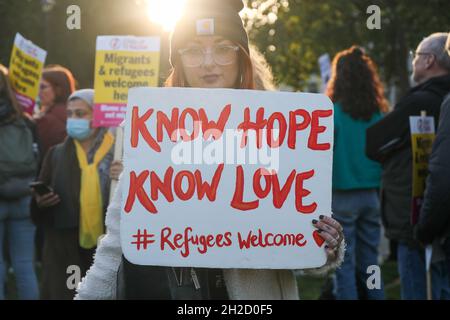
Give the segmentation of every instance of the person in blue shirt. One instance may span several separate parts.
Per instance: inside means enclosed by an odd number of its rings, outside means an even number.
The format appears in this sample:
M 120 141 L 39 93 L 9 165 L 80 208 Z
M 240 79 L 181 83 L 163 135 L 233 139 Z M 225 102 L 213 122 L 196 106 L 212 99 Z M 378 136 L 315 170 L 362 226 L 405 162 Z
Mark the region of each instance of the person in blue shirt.
M 332 75 L 327 88 L 327 94 L 334 104 L 335 141 L 333 159 L 333 194 L 332 205 L 334 218 L 342 224 L 347 244 L 347 249 L 343 264 L 336 272 L 336 299 L 358 299 L 357 279 L 363 284 L 364 296 L 370 299 L 384 299 L 383 281 L 379 282 L 379 289 L 369 289 L 366 284 L 368 278 L 373 272 L 367 272 L 368 267 L 372 265 L 378 265 L 378 247 L 380 240 L 381 223 L 378 190 L 381 178 L 381 168 L 379 164 L 367 158 L 365 154 L 366 129 L 382 118 L 383 113 L 387 112 L 388 104 L 384 96 L 383 88 L 374 63 L 359 47 L 354 46 L 346 50 L 340 52 L 335 56 L 332 66 Z

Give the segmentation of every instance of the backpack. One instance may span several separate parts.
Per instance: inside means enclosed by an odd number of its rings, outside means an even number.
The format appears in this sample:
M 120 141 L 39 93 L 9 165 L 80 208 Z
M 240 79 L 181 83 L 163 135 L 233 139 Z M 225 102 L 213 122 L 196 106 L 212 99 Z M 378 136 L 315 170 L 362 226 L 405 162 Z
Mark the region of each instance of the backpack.
M 36 146 L 32 131 L 23 118 L 12 122 L 0 125 L 0 197 L 5 198 L 19 198 L 29 193 L 28 183 L 34 179 L 38 165 L 38 161 L 36 153 Z

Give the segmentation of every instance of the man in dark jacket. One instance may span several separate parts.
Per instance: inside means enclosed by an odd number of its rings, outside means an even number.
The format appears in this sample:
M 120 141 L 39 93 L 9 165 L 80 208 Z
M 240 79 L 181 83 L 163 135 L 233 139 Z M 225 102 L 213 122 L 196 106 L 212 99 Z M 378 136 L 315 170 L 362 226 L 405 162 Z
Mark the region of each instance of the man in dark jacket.
M 427 179 L 426 189 L 419 222 L 416 227 L 416 236 L 419 241 L 425 244 L 432 243 L 436 238 L 442 244 L 446 255 L 447 264 L 449 275 L 450 273 L 450 92 L 446 97 L 441 107 L 441 114 L 437 133 L 429 163 L 429 175 Z M 450 57 L 450 34 L 447 39 L 446 50 Z
M 397 254 L 403 299 L 426 299 L 426 278 L 423 247 L 414 238 L 411 221 L 412 195 L 412 154 L 409 121 L 409 116 L 420 116 L 421 111 L 426 111 L 427 115 L 434 117 L 437 125 L 443 97 L 450 91 L 450 59 L 444 49 L 447 37 L 447 33 L 435 33 L 424 39 L 417 48 L 414 55 L 413 66 L 413 78 L 417 85 L 409 91 L 407 95 L 399 101 L 393 112 L 367 130 L 367 155 L 372 159 L 381 162 L 383 166 L 381 199 L 382 203 L 382 216 L 387 238 L 398 242 L 398 250 Z M 434 264 L 432 268 L 433 280 L 433 298 L 440 298 L 448 294 L 447 273 L 443 274 Z M 446 287 L 441 286 L 445 281 Z

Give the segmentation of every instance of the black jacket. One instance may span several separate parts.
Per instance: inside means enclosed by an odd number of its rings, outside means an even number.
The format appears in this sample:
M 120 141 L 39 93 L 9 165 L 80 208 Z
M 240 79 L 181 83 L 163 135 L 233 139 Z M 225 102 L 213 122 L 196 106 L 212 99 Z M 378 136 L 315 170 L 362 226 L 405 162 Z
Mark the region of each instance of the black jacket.
M 72 138 L 68 137 L 64 142 L 58 145 L 51 147 L 47 153 L 39 175 L 39 180 L 51 187 L 60 198 L 60 202 L 55 206 L 47 208 L 39 208 L 34 198 L 31 202 L 31 218 L 35 224 L 43 224 L 58 229 L 79 228 L 80 204 L 81 172 L 79 165 L 75 146 Z M 110 193 L 106 190 L 103 194 L 103 211 L 105 215 L 110 198 L 104 196 Z M 110 151 L 110 158 L 112 158 L 112 151 Z
M 34 197 L 31 203 L 31 215 L 32 219 L 35 224 L 44 224 L 49 225 L 58 229 L 75 228 L 79 226 L 79 206 L 80 188 L 81 172 L 79 167 L 74 144 L 71 138 L 67 138 L 64 143 L 52 147 L 47 153 L 40 172 L 39 179 L 54 190 L 59 196 L 61 200 L 57 205 L 49 208 L 39 208 L 36 203 Z
M 20 166 L 19 167 L 25 170 L 16 171 L 16 174 L 12 176 L 6 175 L 6 180 L 0 171 L 0 200 L 16 200 L 23 197 L 32 195 L 28 184 L 35 179 L 37 172 L 37 167 L 40 160 L 40 146 L 38 137 L 36 131 L 36 126 L 29 117 L 25 115 L 19 118 L 7 118 L 1 116 L 2 111 L 1 108 L 5 106 L 0 106 L 0 129 L 7 126 L 13 126 L 22 131 L 29 130 L 32 135 L 32 145 L 29 146 L 32 150 L 34 156 L 34 160 Z M 22 147 L 27 147 L 26 142 L 28 140 L 19 140 L 23 143 Z M 31 151 L 30 149 L 24 149 Z
M 381 163 L 383 168 L 382 178 L 381 201 L 382 218 L 386 231 L 386 237 L 413 246 L 419 245 L 413 235 L 413 227 L 411 223 L 412 183 L 412 156 L 409 116 L 419 116 L 422 110 L 426 111 L 427 115 L 435 117 L 435 124 L 438 123 L 440 108 L 443 98 L 450 90 L 450 75 L 433 78 L 411 89 L 405 97 L 401 99 L 392 112 L 367 130 L 367 147 L 366 152 L 369 158 Z
M 416 233 L 417 239 L 423 243 L 429 243 L 433 242 L 434 238 L 444 237 L 450 237 L 450 93 L 442 105 L 439 125 L 437 133 L 429 163 L 429 173 L 426 184 L 426 189 L 420 215 L 420 219 L 416 229 Z

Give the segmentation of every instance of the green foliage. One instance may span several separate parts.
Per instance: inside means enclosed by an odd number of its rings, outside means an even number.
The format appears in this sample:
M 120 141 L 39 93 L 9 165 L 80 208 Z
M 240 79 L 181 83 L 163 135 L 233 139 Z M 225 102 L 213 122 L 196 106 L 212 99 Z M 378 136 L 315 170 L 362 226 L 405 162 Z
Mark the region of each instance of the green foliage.
M 146 9 L 144 1 L 130 0 L 57 0 L 52 8 L 46 12 L 42 9 L 41 0 L 1 0 L 0 5 L 0 14 L 2 18 L 0 32 L 1 45 L 0 50 L 0 62 L 7 66 L 16 32 L 20 32 L 25 38 L 29 39 L 44 49 L 48 52 L 46 64 L 60 64 L 69 68 L 77 79 L 78 87 L 84 88 L 93 86 L 95 55 L 96 37 L 100 35 L 122 35 L 157 36 L 162 34 L 160 27 L 153 25 L 146 16 Z M 66 27 L 67 15 L 67 7 L 73 4 L 79 5 L 81 12 L 81 30 L 70 30 Z M 167 56 L 163 60 L 161 78 L 165 78 L 169 66 L 168 61 L 168 35 L 164 34 L 161 38 L 162 42 L 162 55 Z
M 253 11 L 259 13 L 254 17 L 248 17 L 247 22 L 251 40 L 264 52 L 273 69 L 277 81 L 291 86 L 297 89 L 304 89 L 307 80 L 312 73 L 319 73 L 317 58 L 324 53 L 334 54 L 354 44 L 363 45 L 379 66 L 384 80 L 389 84 L 396 84 L 402 93 L 408 86 L 408 51 L 415 48 L 422 38 L 433 32 L 450 30 L 450 1 L 446 0 L 411 1 L 401 0 L 246 0 Z M 48 51 L 47 64 L 61 64 L 70 68 L 78 80 L 80 87 L 93 86 L 93 76 L 95 45 L 95 40 L 98 35 L 128 34 L 135 35 L 162 35 L 162 50 L 161 83 L 168 73 L 168 34 L 149 22 L 143 5 L 144 1 L 132 0 L 57 0 L 50 11 L 44 13 L 40 0 L 1 0 L 0 5 L 0 14 L 2 18 L 0 32 L 0 63 L 8 65 L 12 45 L 16 31 Z M 80 6 L 82 15 L 81 30 L 70 30 L 66 29 L 67 7 L 74 3 Z M 369 16 L 366 12 L 368 6 L 373 4 L 378 5 L 382 12 L 381 30 L 369 30 L 365 25 Z
M 255 27 L 249 30 L 251 39 L 265 54 L 274 71 L 276 79 L 297 89 L 302 89 L 312 73 L 319 73 L 317 58 L 324 53 L 329 53 L 331 57 L 341 50 L 345 49 L 354 44 L 363 46 L 379 65 L 385 82 L 396 84 L 403 93 L 408 88 L 408 51 L 413 50 L 424 37 L 434 32 L 448 32 L 450 28 L 450 2 L 446 0 L 412 1 L 396 0 L 288 0 L 289 7 L 282 6 L 283 1 L 261 0 L 248 0 L 254 9 L 263 8 L 265 14 L 273 10 L 278 11 L 278 19 L 272 24 L 268 23 L 248 22 Z M 367 20 L 370 15 L 366 13 L 368 6 L 375 4 L 381 8 L 381 30 L 369 30 L 366 25 Z

